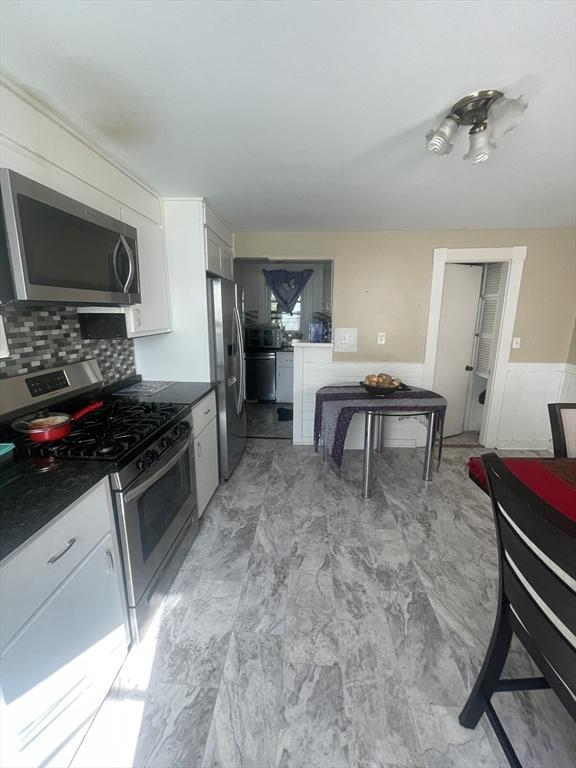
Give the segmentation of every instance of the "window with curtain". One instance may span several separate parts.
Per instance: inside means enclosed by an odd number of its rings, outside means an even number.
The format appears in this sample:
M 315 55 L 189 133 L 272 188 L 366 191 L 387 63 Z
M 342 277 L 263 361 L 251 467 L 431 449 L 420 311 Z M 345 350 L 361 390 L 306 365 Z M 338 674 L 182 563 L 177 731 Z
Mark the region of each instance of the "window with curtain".
M 288 331 L 301 331 L 302 313 L 302 296 L 298 297 L 292 315 L 283 311 L 278 307 L 278 303 L 271 290 L 268 288 L 267 292 L 269 304 L 270 321 L 272 325 L 282 326 Z

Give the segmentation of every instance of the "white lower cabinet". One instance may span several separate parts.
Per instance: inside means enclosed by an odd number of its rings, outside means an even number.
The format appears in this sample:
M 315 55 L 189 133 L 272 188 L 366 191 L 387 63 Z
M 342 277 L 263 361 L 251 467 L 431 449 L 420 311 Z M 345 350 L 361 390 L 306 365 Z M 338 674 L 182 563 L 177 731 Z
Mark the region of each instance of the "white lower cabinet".
M 219 470 L 217 424 L 217 418 L 213 418 L 194 440 L 198 512 L 199 518 L 203 513 L 219 484 Z
M 76 564 L 41 606 L 24 624 L 5 648 L 0 659 L 1 698 L 0 703 L 1 738 L 0 765 L 15 768 L 46 766 L 67 767 L 122 664 L 127 652 L 128 642 L 125 599 L 115 531 L 112 527 L 81 562 Z M 111 507 L 98 512 L 108 518 Z M 30 579 L 34 579 L 34 569 L 30 568 Z
M 289 403 L 293 402 L 293 384 L 294 380 L 293 357 L 293 352 L 276 352 L 276 402 L 282 402 Z

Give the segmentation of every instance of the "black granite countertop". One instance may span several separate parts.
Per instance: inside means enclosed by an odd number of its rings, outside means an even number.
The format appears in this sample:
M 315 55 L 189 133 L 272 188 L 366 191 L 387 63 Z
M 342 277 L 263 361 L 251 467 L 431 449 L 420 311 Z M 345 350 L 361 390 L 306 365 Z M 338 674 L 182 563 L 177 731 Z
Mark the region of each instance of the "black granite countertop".
M 31 459 L 21 459 L 5 463 L 0 468 L 0 561 L 12 553 L 80 497 L 110 472 L 110 462 L 72 460 L 62 461 L 55 470 L 44 472 L 35 471 L 35 461 Z
M 175 382 L 168 387 L 154 394 L 144 397 L 140 395 L 138 397 L 144 400 L 149 400 L 153 402 L 165 403 L 188 404 L 193 406 L 216 388 L 217 384 L 208 382 Z
M 34 471 L 35 463 L 33 459 L 18 459 L 0 466 L 0 561 L 12 553 L 111 471 L 112 466 L 109 462 L 74 460 L 64 460 L 56 469 L 46 472 Z M 193 406 L 216 388 L 217 384 L 208 382 L 176 382 L 147 398 L 139 394 L 139 399 L 147 399 L 153 402 L 168 402 Z M 125 386 L 140 381 L 141 377 L 135 376 L 124 382 Z M 106 388 L 110 395 L 117 385 Z

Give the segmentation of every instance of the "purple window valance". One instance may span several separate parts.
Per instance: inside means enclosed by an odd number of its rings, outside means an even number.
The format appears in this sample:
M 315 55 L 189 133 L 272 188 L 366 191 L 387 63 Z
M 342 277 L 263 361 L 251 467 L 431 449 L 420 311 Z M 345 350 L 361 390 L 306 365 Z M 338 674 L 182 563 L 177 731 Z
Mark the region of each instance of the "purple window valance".
M 300 271 L 274 270 L 263 270 L 265 279 L 277 301 L 279 307 L 282 311 L 291 315 L 300 295 L 313 273 L 313 270 L 308 269 Z

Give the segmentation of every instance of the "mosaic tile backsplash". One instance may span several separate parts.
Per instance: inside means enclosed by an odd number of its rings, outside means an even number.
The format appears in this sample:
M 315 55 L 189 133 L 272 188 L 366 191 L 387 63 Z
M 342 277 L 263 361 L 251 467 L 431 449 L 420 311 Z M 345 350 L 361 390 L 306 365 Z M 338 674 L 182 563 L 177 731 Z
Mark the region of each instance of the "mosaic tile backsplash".
M 0 314 L 3 318 L 10 356 L 0 360 L 0 379 L 93 358 L 97 360 L 104 379 L 108 383 L 135 373 L 133 340 L 129 339 L 99 340 L 84 340 L 81 336 L 78 316 L 75 307 L 23 307 L 19 305 L 0 306 Z

